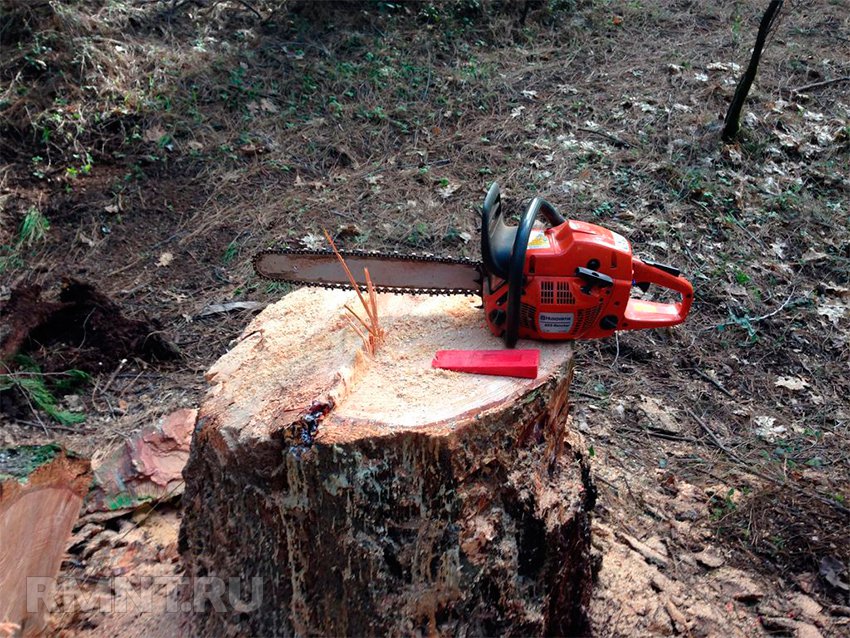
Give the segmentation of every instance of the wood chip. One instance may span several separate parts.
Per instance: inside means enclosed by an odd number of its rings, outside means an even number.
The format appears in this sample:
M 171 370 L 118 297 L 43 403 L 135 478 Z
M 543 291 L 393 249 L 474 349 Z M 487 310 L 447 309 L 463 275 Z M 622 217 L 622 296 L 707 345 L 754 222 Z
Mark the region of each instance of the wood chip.
M 694 558 L 702 565 L 708 568 L 714 569 L 720 567 L 725 563 L 725 559 L 717 553 L 709 549 L 706 549 L 698 553 L 694 554 Z
M 636 551 L 648 562 L 662 568 L 667 568 L 669 565 L 669 559 L 639 540 L 623 532 L 618 532 L 617 536 L 626 543 L 634 550 Z

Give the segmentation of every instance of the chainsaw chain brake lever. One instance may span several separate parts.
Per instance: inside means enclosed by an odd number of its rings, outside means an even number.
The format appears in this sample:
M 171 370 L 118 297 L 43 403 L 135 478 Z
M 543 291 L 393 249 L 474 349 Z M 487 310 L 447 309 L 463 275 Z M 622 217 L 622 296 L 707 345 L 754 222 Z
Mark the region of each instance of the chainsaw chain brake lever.
M 494 275 L 504 280 L 509 280 L 509 272 L 512 257 L 517 240 L 518 231 L 523 227 L 523 223 L 531 211 L 531 205 L 527 210 L 519 226 L 510 226 L 505 223 L 498 183 L 494 182 L 489 189 L 482 208 L 481 242 L 482 258 L 487 273 Z M 536 197 L 535 201 L 539 201 L 528 228 L 529 233 L 538 212 L 542 213 L 551 226 L 558 226 L 566 221 L 556 208 L 544 200 Z

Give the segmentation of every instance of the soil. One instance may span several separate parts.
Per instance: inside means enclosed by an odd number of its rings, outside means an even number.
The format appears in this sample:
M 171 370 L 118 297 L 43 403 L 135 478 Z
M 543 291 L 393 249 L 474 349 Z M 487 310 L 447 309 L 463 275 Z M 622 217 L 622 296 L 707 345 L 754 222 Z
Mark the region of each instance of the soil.
M 36 408 L 0 414 L 0 447 L 59 442 L 82 454 L 101 458 L 130 434 L 177 408 L 198 406 L 205 390 L 204 374 L 251 320 L 247 310 L 201 315 L 207 306 L 234 301 L 273 302 L 290 290 L 254 277 L 249 260 L 258 249 L 281 244 L 313 247 L 327 228 L 340 247 L 479 256 L 476 212 L 494 179 L 514 214 L 529 197 L 541 195 L 570 217 L 600 224 L 627 236 L 639 256 L 678 265 L 695 285 L 696 297 L 689 321 L 673 330 L 620 333 L 616 339 L 577 343 L 571 422 L 591 450 L 599 497 L 593 533 L 600 560 L 591 614 L 595 635 L 845 635 L 850 629 L 848 510 L 848 339 L 850 324 L 850 46 L 850 2 L 786 2 L 764 54 L 736 142 L 720 142 L 721 122 L 750 51 L 765 3 L 748 0 L 712 2 L 387 3 L 321 4 L 272 2 L 29 3 L 6 0 L 0 49 L 0 303 L 9 305 L 12 289 L 39 286 L 42 300 L 59 305 L 63 278 L 72 278 L 102 293 L 129 319 L 152 323 L 183 357 L 169 362 L 125 353 L 104 361 L 88 386 L 71 392 L 53 386 L 61 408 L 86 414 L 82 425 L 57 424 Z M 55 626 L 72 636 L 111 620 L 58 613 Z M 105 567 L 94 554 L 65 563 L 65 577 Z M 46 372 L 63 367 L 44 351 L 36 359 Z

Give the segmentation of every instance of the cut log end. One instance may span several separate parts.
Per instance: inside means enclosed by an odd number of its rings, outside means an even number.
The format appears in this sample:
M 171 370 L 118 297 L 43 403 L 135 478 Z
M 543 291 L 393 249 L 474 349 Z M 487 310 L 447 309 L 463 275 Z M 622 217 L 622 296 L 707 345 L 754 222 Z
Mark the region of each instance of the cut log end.
M 361 339 L 346 325 L 344 307 L 353 296 L 340 291 L 298 291 L 265 311 L 249 326 L 239 344 L 209 371 L 212 388 L 201 410 L 189 462 L 181 545 L 189 574 L 262 583 L 262 599 L 247 612 L 244 601 L 229 613 L 197 615 L 200 633 L 409 635 L 418 632 L 485 634 L 573 633 L 582 629 L 590 582 L 588 514 L 593 494 L 581 457 L 582 447 L 565 429 L 572 351 L 568 344 L 522 344 L 541 348 L 539 377 L 532 380 L 455 373 L 430 367 L 432 358 L 439 349 L 496 349 L 502 344 L 490 334 L 474 298 L 382 295 L 378 307 L 387 335 L 373 358 L 363 353 Z
M 0 558 L 0 621 L 20 626 L 24 636 L 39 636 L 45 625 L 53 582 L 58 573 L 73 524 L 77 520 L 82 502 L 91 481 L 90 465 L 87 460 L 68 455 L 58 445 L 26 446 L 0 450 Z

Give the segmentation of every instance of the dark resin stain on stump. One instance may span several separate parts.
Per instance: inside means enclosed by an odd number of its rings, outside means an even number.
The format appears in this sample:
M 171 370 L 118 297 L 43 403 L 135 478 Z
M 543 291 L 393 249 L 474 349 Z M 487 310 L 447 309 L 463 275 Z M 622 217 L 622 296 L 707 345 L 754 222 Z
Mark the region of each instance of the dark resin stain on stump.
M 197 635 L 566 635 L 583 631 L 590 584 L 588 512 L 594 496 L 578 439 L 566 429 L 572 348 L 567 344 L 519 344 L 541 348 L 540 376 L 535 380 L 466 375 L 429 367 L 435 351 L 448 348 L 499 348 L 501 343 L 488 332 L 474 298 L 380 296 L 380 313 L 388 335 L 374 359 L 362 354 L 360 340 L 347 325 L 342 305 L 353 302 L 353 294 L 337 291 L 300 290 L 267 309 L 250 324 L 237 346 L 210 370 L 211 389 L 202 407 L 188 467 L 181 549 L 189 575 L 239 579 L 246 602 L 194 615 Z M 310 413 L 319 418 L 310 440 L 299 446 L 298 435 Z M 262 583 L 262 596 L 251 596 L 252 578 Z

